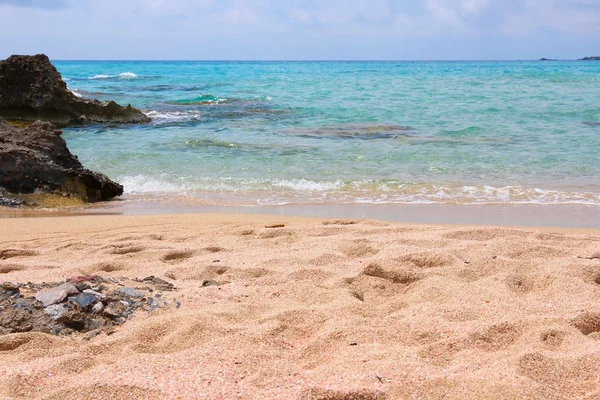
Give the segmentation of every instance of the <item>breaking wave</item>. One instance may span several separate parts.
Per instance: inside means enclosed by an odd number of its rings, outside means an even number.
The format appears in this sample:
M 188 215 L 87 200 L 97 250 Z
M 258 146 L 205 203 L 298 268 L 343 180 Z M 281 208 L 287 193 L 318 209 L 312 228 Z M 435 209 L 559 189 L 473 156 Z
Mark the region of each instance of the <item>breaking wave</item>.
M 134 194 L 169 195 L 181 195 L 199 200 L 219 197 L 220 201 L 241 205 L 294 204 L 324 204 L 328 203 L 339 204 L 452 204 L 473 205 L 496 204 L 600 205 L 600 193 L 588 192 L 575 192 L 515 186 L 498 187 L 488 186 L 458 186 L 378 180 L 359 180 L 355 181 L 335 180 L 325 181 L 306 179 L 279 179 L 257 178 L 208 177 L 180 180 L 165 176 L 159 178 L 143 175 L 118 177 L 123 184 L 127 193 Z
M 137 79 L 140 77 L 139 76 L 132 72 L 125 72 L 115 75 L 110 75 L 100 74 L 87 78 L 90 80 L 94 80 L 113 79 L 117 79 L 130 80 Z

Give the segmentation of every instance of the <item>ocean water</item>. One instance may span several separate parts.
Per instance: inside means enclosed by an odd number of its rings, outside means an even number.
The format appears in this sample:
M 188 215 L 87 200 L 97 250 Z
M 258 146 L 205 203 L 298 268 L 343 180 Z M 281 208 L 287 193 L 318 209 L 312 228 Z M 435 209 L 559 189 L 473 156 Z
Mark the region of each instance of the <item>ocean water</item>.
M 374 203 L 508 204 L 513 203 L 600 205 L 600 62 L 182 62 L 54 61 L 70 89 L 79 96 L 133 104 L 153 119 L 148 125 L 98 125 L 65 129 L 64 137 L 72 151 L 90 168 L 101 171 L 125 185 L 126 198 L 178 198 L 193 205 L 248 205 Z

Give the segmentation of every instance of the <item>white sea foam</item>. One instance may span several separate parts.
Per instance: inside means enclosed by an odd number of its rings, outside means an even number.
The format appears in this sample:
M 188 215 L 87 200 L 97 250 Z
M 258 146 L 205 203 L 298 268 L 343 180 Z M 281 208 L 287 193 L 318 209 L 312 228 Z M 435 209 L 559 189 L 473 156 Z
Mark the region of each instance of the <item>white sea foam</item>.
M 137 77 L 139 76 L 132 72 L 125 72 L 115 75 L 97 74 L 87 79 L 92 80 L 115 79 L 113 78 L 129 80 L 139 78 Z
M 156 125 L 175 123 L 179 122 L 198 121 L 202 121 L 203 117 L 202 113 L 198 111 L 157 111 L 153 110 L 144 113 L 152 119 L 152 123 Z
M 122 79 L 134 79 L 138 78 L 138 75 L 134 74 L 136 73 L 128 72 L 124 72 L 117 75 L 117 76 Z
M 94 80 L 105 79 L 109 79 L 113 76 L 108 75 L 100 74 L 89 78 L 87 79 Z
M 372 204 L 460 204 L 467 205 L 502 204 L 600 205 L 600 193 L 586 192 L 576 192 L 514 186 L 499 187 L 485 186 L 452 186 L 393 182 L 363 181 L 344 182 L 340 180 L 320 181 L 305 179 L 236 178 L 230 177 L 189 177 L 180 179 L 140 175 L 119 177 L 119 181 L 123 183 L 128 194 L 175 194 L 201 199 L 218 199 L 229 204 L 278 204 L 301 203 L 349 203 Z
M 77 90 L 79 89 L 74 89 L 70 91 L 74 94 L 72 95 L 74 95 L 79 98 L 81 98 L 84 96 Z

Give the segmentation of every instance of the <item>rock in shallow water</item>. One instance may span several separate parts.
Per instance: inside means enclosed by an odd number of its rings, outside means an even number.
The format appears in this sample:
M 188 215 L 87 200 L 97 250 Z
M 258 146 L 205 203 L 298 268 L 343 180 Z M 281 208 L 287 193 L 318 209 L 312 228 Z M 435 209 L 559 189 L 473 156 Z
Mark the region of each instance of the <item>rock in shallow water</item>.
M 67 87 L 60 74 L 52 64 L 46 55 L 40 54 L 34 56 L 22 55 L 14 55 L 0 62 L 0 115 L 8 119 L 26 121 L 46 120 L 58 125 L 94 123 L 143 123 L 150 122 L 150 118 L 138 110 L 130 106 L 124 107 L 119 105 L 113 101 L 105 102 L 78 98 Z
M 13 194 L 27 195 L 34 193 L 60 194 L 65 193 L 71 197 L 90 202 L 106 200 L 119 196 L 123 193 L 123 186 L 114 182 L 104 175 L 84 168 L 76 156 L 72 155 L 61 136 L 62 132 L 49 123 L 37 121 L 25 129 L 15 128 L 0 118 L 0 187 Z

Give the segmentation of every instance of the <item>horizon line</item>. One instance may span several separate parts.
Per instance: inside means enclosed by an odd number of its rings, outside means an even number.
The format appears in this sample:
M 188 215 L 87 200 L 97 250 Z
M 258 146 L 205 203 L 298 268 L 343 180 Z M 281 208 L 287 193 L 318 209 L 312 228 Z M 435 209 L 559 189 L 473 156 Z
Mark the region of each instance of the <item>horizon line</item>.
M 52 61 L 72 61 L 91 62 L 108 61 L 131 62 L 512 62 L 535 61 L 588 61 L 583 59 L 549 59 L 545 58 L 527 59 L 65 59 L 60 58 L 55 59 L 51 58 Z

